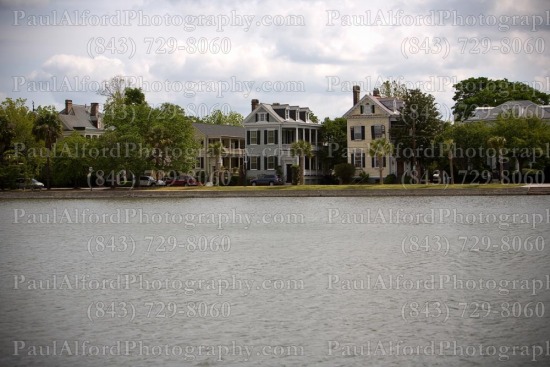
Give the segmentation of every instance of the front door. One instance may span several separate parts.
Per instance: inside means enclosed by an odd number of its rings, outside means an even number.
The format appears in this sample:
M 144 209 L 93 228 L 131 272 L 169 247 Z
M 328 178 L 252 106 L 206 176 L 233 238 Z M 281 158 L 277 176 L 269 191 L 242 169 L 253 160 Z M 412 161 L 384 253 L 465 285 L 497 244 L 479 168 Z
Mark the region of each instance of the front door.
M 286 167 L 286 183 L 292 183 L 292 164 L 287 164 Z

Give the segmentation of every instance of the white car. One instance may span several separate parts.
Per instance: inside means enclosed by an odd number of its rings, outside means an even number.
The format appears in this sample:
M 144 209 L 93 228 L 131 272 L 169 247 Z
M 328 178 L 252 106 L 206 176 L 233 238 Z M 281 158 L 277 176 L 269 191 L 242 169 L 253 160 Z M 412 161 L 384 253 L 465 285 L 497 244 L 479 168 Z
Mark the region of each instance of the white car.
M 156 180 L 151 176 L 140 176 L 139 179 L 139 186 L 152 187 L 157 185 L 157 180 Z

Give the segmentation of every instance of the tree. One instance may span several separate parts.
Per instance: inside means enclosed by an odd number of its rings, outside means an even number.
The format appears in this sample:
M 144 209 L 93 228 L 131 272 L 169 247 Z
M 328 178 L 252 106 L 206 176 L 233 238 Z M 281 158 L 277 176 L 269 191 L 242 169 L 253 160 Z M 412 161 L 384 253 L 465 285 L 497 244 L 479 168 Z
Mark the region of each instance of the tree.
M 499 116 L 491 129 L 490 136 L 500 136 L 506 138 L 506 146 L 509 152 L 507 155 L 516 160 L 520 170 L 529 164 L 531 168 L 544 168 L 547 158 L 544 153 L 548 148 L 548 142 L 550 142 L 550 126 L 546 123 L 536 117 L 524 118 L 520 118 L 512 116 Z
M 1 132 L 0 137 L 2 147 L 0 147 L 0 188 L 15 187 L 15 180 L 19 177 L 29 178 L 36 175 L 44 160 L 41 154 L 36 154 L 37 151 L 42 151 L 45 142 L 36 140 L 32 132 L 34 124 L 35 115 L 26 105 L 26 100 L 19 98 L 15 100 L 7 97 L 0 105 Z
M 319 121 L 318 117 L 312 112 L 309 112 L 309 116 L 308 114 L 309 119 L 311 122 L 318 123 Z
M 385 81 L 381 85 L 379 90 L 381 95 L 385 97 L 394 97 L 400 99 L 404 98 L 407 92 L 407 87 L 403 84 L 401 84 L 394 80 L 390 82 L 389 80 Z
M 325 168 L 331 169 L 338 164 L 347 162 L 347 120 L 344 118 L 336 118 L 332 120 L 327 117 L 322 124 L 320 130 L 320 141 L 322 145 L 319 154 Z
M 124 103 L 127 105 L 138 105 L 145 104 L 145 96 L 141 88 L 132 88 L 128 87 L 125 89 L 124 98 Z
M 125 90 L 131 86 L 130 80 L 124 77 L 119 75 L 114 77 L 107 81 L 104 81 L 102 87 L 98 90 L 97 94 L 104 96 L 109 100 L 120 103 L 125 100 Z
M 74 189 L 81 185 L 86 185 L 84 178 L 88 168 L 91 164 L 89 153 L 85 150 L 89 141 L 82 135 L 75 131 L 69 136 L 62 139 L 55 144 L 56 153 L 53 162 L 53 180 L 55 184 L 62 185 L 71 185 Z
M 298 184 L 303 186 L 304 181 L 305 157 L 309 157 L 313 156 L 312 147 L 310 143 L 306 141 L 299 140 L 291 144 L 290 152 L 293 157 L 298 156 L 299 158 L 299 167 L 300 165 L 299 173 L 299 177 Z
M 244 117 L 239 113 L 232 111 L 225 113 L 218 109 L 213 111 L 210 115 L 205 116 L 202 120 L 203 123 L 221 125 L 239 126 L 243 126 Z
M 493 148 L 498 152 L 499 160 L 499 174 L 501 185 L 503 182 L 503 148 L 505 147 L 506 143 L 506 138 L 505 138 L 501 136 L 492 136 L 492 137 L 488 139 L 488 145 Z
M 486 151 L 488 137 L 493 135 L 491 126 L 486 122 L 479 122 L 456 123 L 450 127 L 450 131 L 447 138 L 454 141 L 453 154 L 454 163 L 461 169 L 476 170 L 481 171 L 486 169 L 486 157 L 481 153 Z
M 219 176 L 221 173 L 221 162 L 220 164 L 222 154 L 226 153 L 225 152 L 225 149 L 220 141 L 215 141 L 217 142 L 210 143 L 208 146 L 208 154 L 212 157 L 214 157 L 216 165 L 216 173 L 218 176 L 216 182 L 216 183 L 219 187 L 219 180 L 220 182 Z
M 511 100 L 529 100 L 541 105 L 547 105 L 550 100 L 550 95 L 542 92 L 522 82 L 511 82 L 506 79 L 496 80 L 489 79 L 485 77 L 471 77 L 453 85 L 455 92 L 453 99 L 455 103 L 452 109 L 455 116 L 455 121 L 462 121 L 470 117 L 476 108 L 485 106 L 494 107 Z
M 372 141 L 369 148 L 369 153 L 372 157 L 376 157 L 378 163 L 379 173 L 380 181 L 379 179 L 379 184 L 383 184 L 383 172 L 384 168 L 383 165 L 383 161 L 384 157 L 391 155 L 393 151 L 393 145 L 385 138 L 379 138 Z
M 436 106 L 435 99 L 431 94 L 422 93 L 418 88 L 413 90 L 408 90 L 403 98 L 404 106 L 400 111 L 399 120 L 391 128 L 390 134 L 393 138 L 398 153 L 396 158 L 408 161 L 412 161 L 415 171 L 419 158 L 422 167 L 422 161 L 425 159 L 423 149 L 430 147 L 442 133 L 446 126 L 440 118 L 441 116 Z
M 47 107 L 39 107 L 37 113 L 35 123 L 32 131 L 37 140 L 43 140 L 47 151 L 47 161 L 46 165 L 47 169 L 46 176 L 47 174 L 47 190 L 51 189 L 51 164 L 50 160 L 51 150 L 54 144 L 62 134 L 62 126 L 57 112 L 53 106 Z

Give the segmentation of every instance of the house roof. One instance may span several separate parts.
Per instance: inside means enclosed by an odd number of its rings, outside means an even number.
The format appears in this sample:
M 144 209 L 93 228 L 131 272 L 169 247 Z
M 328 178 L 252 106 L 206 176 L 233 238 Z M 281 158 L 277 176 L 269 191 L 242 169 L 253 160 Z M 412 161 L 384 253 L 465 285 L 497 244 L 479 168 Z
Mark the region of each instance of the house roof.
M 351 114 L 359 105 L 363 104 L 367 101 L 371 102 L 376 105 L 378 105 L 388 116 L 395 115 L 400 115 L 399 109 L 405 104 L 402 100 L 392 97 L 379 98 L 369 95 L 365 95 L 353 106 L 342 116 L 345 118 L 349 118 L 353 116 L 360 116 L 357 114 Z M 396 103 L 396 110 L 394 113 L 393 105 L 395 99 Z M 366 115 L 360 115 L 362 117 Z
M 263 103 L 259 103 L 257 107 L 244 119 L 243 123 L 256 122 L 253 118 L 255 114 L 263 110 L 269 114 L 274 120 L 270 122 L 285 123 L 306 123 L 306 121 L 300 118 L 300 113 L 304 112 L 308 114 L 312 111 L 307 107 L 301 107 L 294 105 L 274 103 L 272 104 Z M 297 111 L 296 119 L 291 119 L 293 118 L 286 119 L 276 112 L 279 110 L 283 110 L 285 109 L 289 109 L 289 111 Z M 310 123 L 315 124 L 314 122 L 310 121 Z
M 246 138 L 245 128 L 240 126 L 220 125 L 214 124 L 196 123 L 192 123 L 193 127 L 209 138 L 229 137 Z
M 508 113 L 515 117 L 537 117 L 541 119 L 550 119 L 550 106 L 542 106 L 528 100 L 518 100 L 516 101 L 509 101 L 495 107 L 477 107 L 472 116 L 465 120 L 466 122 L 479 121 L 485 121 L 496 120 L 499 115 Z
M 78 130 L 94 130 L 101 131 L 94 125 L 94 121 L 96 124 L 98 118 L 94 116 L 90 116 L 90 106 L 82 105 L 77 105 L 73 104 L 69 111 L 68 115 L 65 107 L 59 114 L 59 117 L 61 121 L 63 126 L 63 130 L 67 131 Z M 104 114 L 99 113 L 99 119 L 101 119 Z

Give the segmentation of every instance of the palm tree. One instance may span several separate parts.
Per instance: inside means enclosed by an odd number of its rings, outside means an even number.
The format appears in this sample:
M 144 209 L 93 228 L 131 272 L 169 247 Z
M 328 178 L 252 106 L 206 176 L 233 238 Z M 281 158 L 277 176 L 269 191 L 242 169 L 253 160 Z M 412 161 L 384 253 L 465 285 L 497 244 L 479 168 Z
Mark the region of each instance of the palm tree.
M 493 148 L 498 151 L 499 161 L 499 174 L 501 185 L 503 182 L 503 156 L 502 151 L 505 146 L 507 141 L 504 137 L 500 136 L 491 136 L 493 137 L 489 138 L 487 142 L 489 146 Z
M 454 185 L 454 179 L 453 160 L 453 156 L 454 140 L 452 139 L 448 139 L 444 141 L 443 146 L 443 152 L 448 154 L 447 155 L 449 160 L 450 168 L 450 176 L 451 180 L 450 183 Z
M 372 141 L 369 148 L 369 153 L 372 157 L 376 157 L 378 163 L 379 173 L 380 179 L 379 184 L 383 184 L 383 158 L 389 155 L 393 152 L 393 146 L 388 139 L 384 138 L 379 138 Z
M 208 153 L 210 156 L 215 158 L 216 166 L 216 171 L 219 176 L 220 173 L 221 167 L 220 159 L 221 161 L 221 156 L 225 153 L 225 149 L 223 145 L 220 141 L 215 141 L 217 142 L 211 143 L 208 146 Z M 219 186 L 219 177 L 218 175 L 217 181 L 217 185 Z
M 290 150 L 292 157 L 299 156 L 299 175 L 298 184 L 303 186 L 304 182 L 304 175 L 305 161 L 305 157 L 313 157 L 312 146 L 309 142 L 300 140 L 292 143 Z
M 45 146 L 48 151 L 47 158 L 47 189 L 49 190 L 51 187 L 50 183 L 51 179 L 50 154 L 52 148 L 57 139 L 62 136 L 62 127 L 58 115 L 53 106 L 48 107 L 38 107 L 37 114 L 32 132 L 37 141 L 43 140 L 45 142 Z

